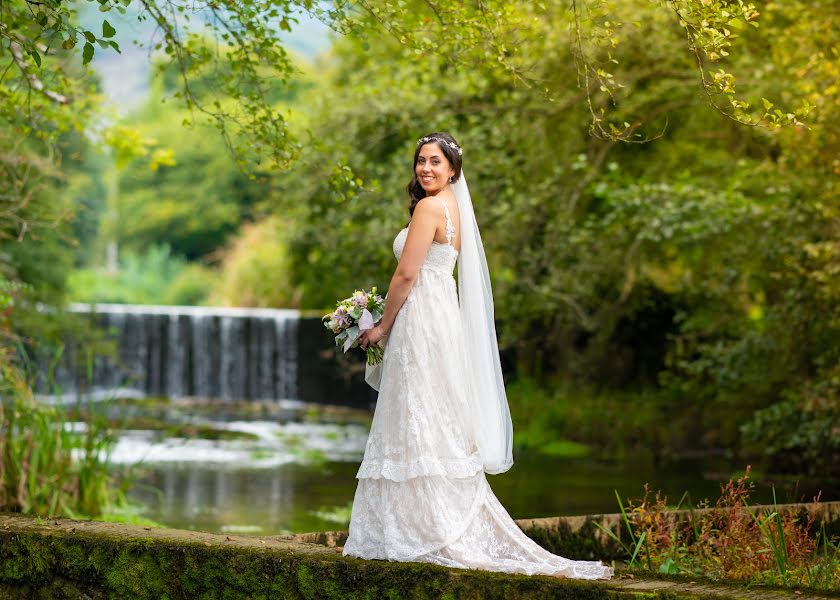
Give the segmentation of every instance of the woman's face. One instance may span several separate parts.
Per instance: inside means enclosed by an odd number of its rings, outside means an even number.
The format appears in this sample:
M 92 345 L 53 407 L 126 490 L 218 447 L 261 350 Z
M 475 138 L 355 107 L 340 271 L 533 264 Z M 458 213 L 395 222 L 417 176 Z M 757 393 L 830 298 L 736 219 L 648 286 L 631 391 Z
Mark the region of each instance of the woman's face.
M 436 142 L 429 142 L 422 147 L 419 154 L 415 168 L 415 172 L 421 186 L 428 195 L 435 195 L 445 187 L 449 183 L 449 179 L 456 173 Z

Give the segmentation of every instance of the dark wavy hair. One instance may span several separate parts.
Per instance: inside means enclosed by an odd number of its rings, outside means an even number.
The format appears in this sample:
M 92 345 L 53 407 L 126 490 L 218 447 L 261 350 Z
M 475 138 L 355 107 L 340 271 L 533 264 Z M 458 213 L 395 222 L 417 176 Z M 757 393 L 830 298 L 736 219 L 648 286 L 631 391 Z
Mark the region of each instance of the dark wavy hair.
M 430 141 L 425 143 L 418 143 L 414 156 L 412 178 L 407 187 L 409 198 L 409 204 L 408 208 L 410 216 L 413 216 L 414 209 L 419 201 L 426 196 L 426 192 L 422 187 L 416 173 L 416 168 L 419 156 L 423 146 L 430 143 L 436 144 L 449 162 L 455 173 L 451 181 L 455 181 L 461 176 L 462 158 L 458 151 L 447 144 L 434 141 Z M 460 146 L 449 133 L 442 132 L 428 134 L 422 137 L 435 137 Z

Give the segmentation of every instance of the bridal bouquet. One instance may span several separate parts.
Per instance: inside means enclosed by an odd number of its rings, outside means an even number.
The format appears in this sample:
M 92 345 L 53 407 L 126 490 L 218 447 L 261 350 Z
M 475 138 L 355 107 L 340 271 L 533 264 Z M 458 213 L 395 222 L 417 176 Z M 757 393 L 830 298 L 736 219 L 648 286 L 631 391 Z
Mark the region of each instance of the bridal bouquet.
M 336 345 L 343 345 L 344 352 L 357 345 L 357 339 L 363 331 L 373 328 L 376 323 L 380 321 L 384 312 L 385 299 L 377 294 L 377 288 L 373 287 L 370 292 L 356 290 L 352 296 L 338 302 L 335 311 L 323 316 L 322 320 L 326 328 L 336 334 L 335 341 Z M 367 365 L 375 365 L 380 363 L 383 357 L 384 351 L 378 344 L 370 344 L 366 350 Z

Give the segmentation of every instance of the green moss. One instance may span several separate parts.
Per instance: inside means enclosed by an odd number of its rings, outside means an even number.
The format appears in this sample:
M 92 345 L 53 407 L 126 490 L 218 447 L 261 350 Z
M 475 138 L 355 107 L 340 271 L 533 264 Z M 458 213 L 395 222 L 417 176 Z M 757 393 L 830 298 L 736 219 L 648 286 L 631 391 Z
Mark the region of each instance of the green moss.
M 76 530 L 32 526 L 33 521 L 17 517 L 3 522 L 13 522 L 13 527 L 0 526 L 0 600 L 7 598 L 164 598 L 334 600 L 426 599 L 469 600 L 520 598 L 551 598 L 561 600 L 591 600 L 645 598 L 656 600 L 690 600 L 697 596 L 676 591 L 634 592 L 622 588 L 619 582 L 590 582 L 537 576 L 532 577 L 445 568 L 429 564 L 358 560 L 306 544 L 286 546 L 261 546 L 245 536 L 230 544 L 224 536 L 171 531 L 152 539 L 140 527 L 80 524 Z
M 314 579 L 310 570 L 306 565 L 301 565 L 297 571 L 297 575 L 298 589 L 303 597 L 307 600 L 313 600 L 316 592 Z
M 576 458 L 588 456 L 591 452 L 590 447 L 584 444 L 564 439 L 552 440 L 542 445 L 538 450 L 543 454 L 556 457 Z
M 542 597 L 540 590 L 554 590 L 549 597 L 566 598 L 604 598 L 602 587 L 594 584 L 488 573 L 453 571 L 432 565 L 358 560 L 325 553 L 300 554 L 275 550 L 209 545 L 164 539 L 128 538 L 112 535 L 59 531 L 10 533 L 0 530 L 0 583 L 26 596 L 39 597 L 35 590 L 50 591 L 54 597 L 82 597 L 185 598 L 300 598 L 304 600 L 370 598 L 505 598 L 509 593 L 521 597 Z
M 253 433 L 216 428 L 208 425 L 182 424 L 177 425 L 170 425 L 165 428 L 165 432 L 168 437 L 197 438 L 211 440 L 223 440 L 227 441 L 236 440 L 258 440 L 259 436 Z
M 218 428 L 205 424 L 173 424 L 159 418 L 144 416 L 146 417 L 133 417 L 116 422 L 116 425 L 123 429 L 136 429 L 162 431 L 166 437 L 187 438 L 195 438 L 211 440 L 255 440 L 259 439 L 258 435 L 248 432 L 236 431 Z

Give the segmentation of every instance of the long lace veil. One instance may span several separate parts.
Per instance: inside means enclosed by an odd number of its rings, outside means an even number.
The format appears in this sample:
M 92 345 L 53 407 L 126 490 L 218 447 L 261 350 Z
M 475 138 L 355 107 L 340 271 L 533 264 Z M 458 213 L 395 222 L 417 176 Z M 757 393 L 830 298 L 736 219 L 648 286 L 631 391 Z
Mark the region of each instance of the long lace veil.
M 513 429 L 501 369 L 494 318 L 494 308 L 490 277 L 485 254 L 465 176 L 462 171 L 460 177 L 451 186 L 458 203 L 461 228 L 461 246 L 458 258 L 458 286 L 460 310 L 467 360 L 466 377 L 473 421 L 475 426 L 475 434 L 486 472 L 491 474 L 502 473 L 513 465 L 512 451 Z

